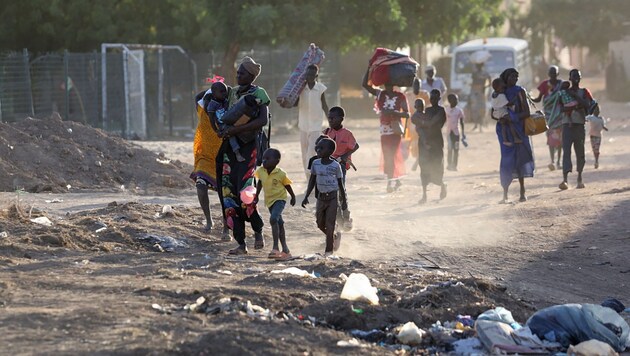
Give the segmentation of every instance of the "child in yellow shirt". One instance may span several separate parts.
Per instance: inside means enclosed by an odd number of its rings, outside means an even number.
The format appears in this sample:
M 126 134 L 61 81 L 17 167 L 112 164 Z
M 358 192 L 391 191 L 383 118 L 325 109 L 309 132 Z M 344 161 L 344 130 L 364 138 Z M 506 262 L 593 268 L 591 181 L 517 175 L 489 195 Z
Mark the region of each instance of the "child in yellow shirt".
M 287 176 L 286 172 L 277 166 L 281 158 L 281 154 L 279 150 L 273 148 L 269 148 L 263 153 L 262 160 L 262 166 L 255 171 L 254 175 L 258 180 L 256 194 L 254 200 L 254 204 L 258 203 L 260 191 L 264 189 L 265 204 L 268 208 L 270 212 L 270 224 L 272 229 L 273 241 L 273 247 L 268 257 L 274 259 L 284 261 L 292 258 L 286 242 L 286 238 L 282 213 L 286 205 L 287 191 L 291 196 L 290 205 L 295 206 L 296 198 L 291 186 L 292 181 Z M 279 250 L 278 240 L 282 246 L 282 251 Z

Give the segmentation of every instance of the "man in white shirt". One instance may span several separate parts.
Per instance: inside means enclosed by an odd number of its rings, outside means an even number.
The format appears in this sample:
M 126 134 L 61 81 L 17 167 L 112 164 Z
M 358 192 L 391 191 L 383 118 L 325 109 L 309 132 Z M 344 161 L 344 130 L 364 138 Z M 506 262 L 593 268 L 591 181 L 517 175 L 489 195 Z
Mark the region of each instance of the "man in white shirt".
M 436 68 L 432 65 L 428 65 L 426 68 L 425 73 L 427 77 L 425 80 L 422 80 L 420 90 L 425 91 L 429 93 L 434 89 L 439 90 L 441 95 L 440 97 L 444 97 L 447 90 L 447 88 L 443 78 L 436 76 Z M 441 100 L 440 103 L 441 106 Z
M 298 126 L 300 133 L 301 150 L 304 169 L 307 181 L 309 180 L 310 172 L 307 167 L 310 158 L 316 154 L 315 149 L 315 141 L 322 133 L 322 125 L 326 118 L 328 112 L 328 108 L 324 94 L 327 88 L 325 85 L 317 81 L 319 68 L 314 64 L 308 66 L 305 75 L 306 81 L 306 85 L 301 94 L 297 103 L 298 109 Z

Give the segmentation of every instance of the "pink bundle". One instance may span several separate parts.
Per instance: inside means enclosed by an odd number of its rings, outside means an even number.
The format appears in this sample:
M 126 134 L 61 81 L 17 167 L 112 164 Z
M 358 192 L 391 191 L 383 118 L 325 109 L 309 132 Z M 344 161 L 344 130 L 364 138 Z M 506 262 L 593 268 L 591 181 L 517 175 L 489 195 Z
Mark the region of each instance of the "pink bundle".
M 300 95 L 306 84 L 305 77 L 307 67 L 312 64 L 318 65 L 325 59 L 324 52 L 315 45 L 312 42 L 309 47 L 283 87 L 279 92 L 276 98 L 277 103 L 284 108 L 289 108 L 294 107 Z

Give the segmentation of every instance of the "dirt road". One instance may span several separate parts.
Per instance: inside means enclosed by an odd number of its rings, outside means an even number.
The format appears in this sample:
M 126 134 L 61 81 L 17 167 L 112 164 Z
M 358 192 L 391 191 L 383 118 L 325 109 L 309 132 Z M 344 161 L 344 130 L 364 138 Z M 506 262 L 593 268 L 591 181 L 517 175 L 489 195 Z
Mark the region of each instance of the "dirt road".
M 352 129 L 362 146 L 353 159 L 359 170 L 348 173 L 348 194 L 356 228 L 343 236 L 339 261 L 296 261 L 285 264 L 321 273 L 321 279 L 310 280 L 293 277 L 273 277 L 265 272 L 283 267 L 265 260 L 268 249 L 237 259 L 224 257 L 231 244 L 217 243 L 218 230 L 209 235 L 201 234 L 202 216 L 192 187 L 170 196 L 133 195 L 127 192 L 115 193 L 34 194 L 0 193 L 0 203 L 5 208 L 16 204 L 41 210 L 56 223 L 51 229 L 23 223 L 25 211 L 3 209 L 0 225 L 9 235 L 0 240 L 0 340 L 8 353 L 180 353 L 226 352 L 231 354 L 254 353 L 345 353 L 334 344 L 349 337 L 344 332 L 323 328 L 294 328 L 290 324 L 246 319 L 239 313 L 222 313 L 210 319 L 196 314 L 180 314 L 176 309 L 203 296 L 218 304 L 220 297 L 237 297 L 273 310 L 301 310 L 340 329 L 383 327 L 400 322 L 414 304 L 408 298 L 415 298 L 421 287 L 452 275 L 467 279 L 470 291 L 451 305 L 437 303 L 431 316 L 414 309 L 418 324 L 429 325 L 438 317 L 451 318 L 458 313 L 474 313 L 488 305 L 508 305 L 522 322 L 531 309 L 517 299 L 495 290 L 491 296 L 476 281 L 482 278 L 507 287 L 508 291 L 536 307 L 565 302 L 598 302 L 609 294 L 627 300 L 630 268 L 627 256 L 630 239 L 630 158 L 628 105 L 603 102 L 604 116 L 612 117 L 603 141 L 600 169 L 593 170 L 592 155 L 588 148 L 584 190 L 575 190 L 575 175 L 570 175 L 570 191 L 559 191 L 561 172 L 546 169 L 549 159 L 543 135 L 533 138 L 537 169 L 535 178 L 526 180 L 528 202 L 500 205 L 501 191 L 498 178 L 499 151 L 494 128 L 468 134 L 469 147 L 461 149 L 459 172 L 446 172 L 448 198 L 438 201 L 439 188 L 430 187 L 428 204 L 420 206 L 419 172 L 409 171 L 399 191 L 388 194 L 379 168 L 380 147 L 376 119 L 356 119 L 350 114 L 345 125 Z M 378 322 L 344 326 L 330 315 L 336 313 L 351 321 L 354 315 L 337 301 L 340 285 L 337 275 L 354 271 L 368 273 L 385 295 L 382 309 L 365 307 Z M 284 210 L 288 240 L 294 256 L 323 251 L 323 237 L 316 229 L 312 210 L 295 206 Z M 281 165 L 293 179 L 296 193 L 305 189 L 296 136 L 274 137 L 273 145 L 283 152 Z M 148 233 L 183 237 L 190 247 L 173 253 L 156 253 L 153 246 L 136 239 Z M 190 142 L 146 142 L 141 145 L 172 158 L 191 163 Z M 407 267 L 412 263 L 437 264 L 444 275 Z M 174 206 L 176 215 L 165 219 L 155 217 L 166 203 Z M 383 349 L 371 346 L 355 352 L 381 354 Z M 220 215 L 216 199 L 211 197 L 216 221 Z M 514 184 L 509 196 L 516 201 L 518 184 Z M 102 224 L 108 226 L 105 235 L 96 232 Z M 441 297 L 452 296 L 447 290 Z

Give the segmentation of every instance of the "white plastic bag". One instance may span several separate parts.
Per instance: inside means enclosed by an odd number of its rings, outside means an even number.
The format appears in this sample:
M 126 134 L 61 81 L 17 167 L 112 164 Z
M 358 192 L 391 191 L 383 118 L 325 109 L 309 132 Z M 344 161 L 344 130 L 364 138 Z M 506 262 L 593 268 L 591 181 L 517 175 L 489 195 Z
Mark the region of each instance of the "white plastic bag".
M 379 301 L 377 294 L 377 288 L 372 287 L 368 277 L 360 273 L 351 273 L 345 283 L 340 298 L 352 301 L 366 301 L 374 305 L 377 305 Z
M 426 333 L 424 330 L 418 328 L 414 322 L 410 321 L 403 325 L 396 337 L 401 343 L 412 346 L 419 345 L 422 341 L 422 339 Z

